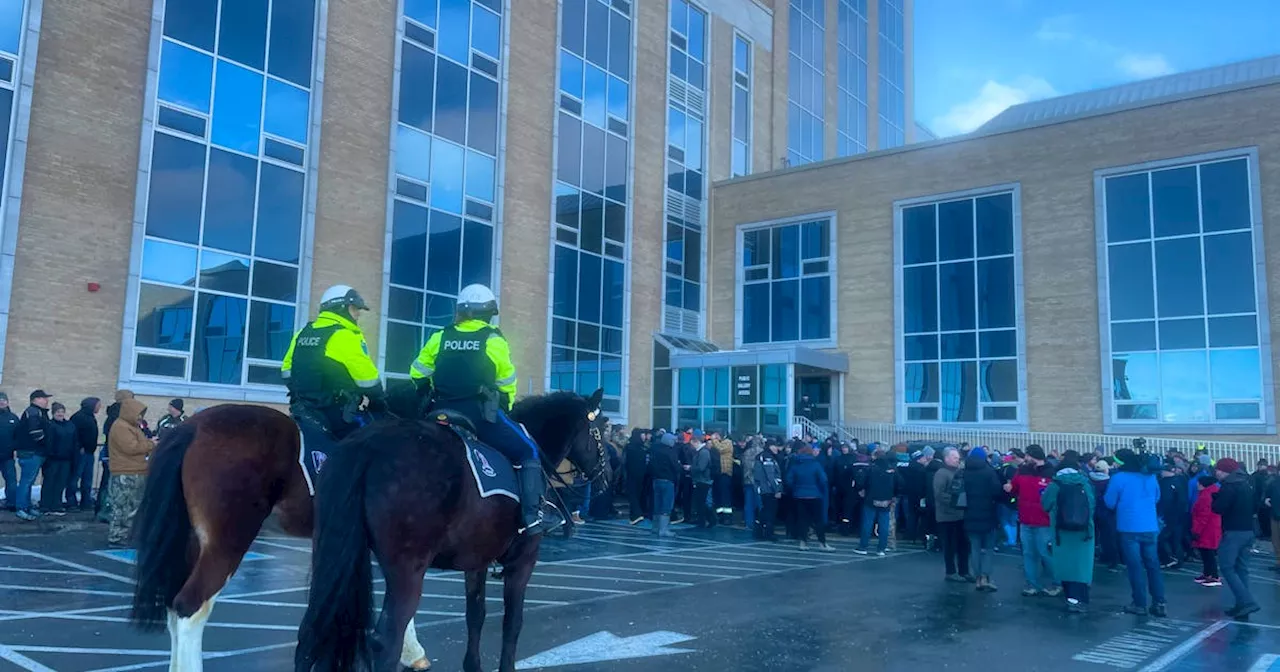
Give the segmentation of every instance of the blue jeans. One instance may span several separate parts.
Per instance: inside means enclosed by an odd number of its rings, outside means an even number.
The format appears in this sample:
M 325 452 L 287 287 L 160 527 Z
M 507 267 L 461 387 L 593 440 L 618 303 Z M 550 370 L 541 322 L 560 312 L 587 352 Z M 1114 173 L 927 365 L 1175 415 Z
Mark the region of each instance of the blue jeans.
M 875 508 L 868 500 L 863 507 L 861 536 L 859 550 L 867 550 L 873 525 L 879 525 L 878 552 L 885 552 L 888 546 L 890 526 L 890 510 Z
M 760 508 L 760 497 L 754 485 L 744 485 L 744 518 L 746 529 L 749 531 L 754 530 L 757 510 Z
M 1037 590 L 1053 589 L 1057 586 L 1053 576 L 1050 548 L 1052 540 L 1052 531 L 1050 527 L 1041 527 L 1021 525 L 1022 553 L 1024 564 L 1024 574 L 1028 587 Z
M 1224 531 L 1219 549 L 1220 559 L 1220 572 L 1223 579 L 1227 584 L 1234 597 L 1236 607 L 1250 606 L 1257 604 L 1248 586 L 1248 552 L 1254 541 L 1253 531 Z
M 1004 505 L 1000 505 L 998 509 L 998 514 L 1001 527 L 1005 538 L 1005 545 L 1011 548 L 1017 546 L 1018 542 L 1018 531 L 1017 510 Z
M 44 462 L 44 456 L 28 452 L 18 453 L 18 463 L 20 470 L 20 478 L 17 491 L 16 506 L 18 511 L 29 511 L 32 507 L 31 494 L 32 488 Z
M 1119 532 L 1121 552 L 1125 562 L 1132 593 L 1133 604 L 1144 608 L 1148 606 L 1147 591 L 1149 590 L 1151 598 L 1157 604 L 1166 602 L 1163 578 L 1159 565 L 1157 549 L 1158 532 Z
M 16 507 L 16 496 L 19 482 L 17 476 L 15 461 L 12 456 L 0 458 L 0 476 L 4 480 L 6 506 L 11 507 Z
M 94 455 L 81 453 L 76 456 L 68 482 L 66 492 L 66 500 L 69 506 L 77 504 L 83 509 L 91 506 L 90 502 L 95 461 Z
M 653 516 L 670 515 L 674 506 L 675 496 L 675 485 L 671 480 L 655 479 L 653 482 Z

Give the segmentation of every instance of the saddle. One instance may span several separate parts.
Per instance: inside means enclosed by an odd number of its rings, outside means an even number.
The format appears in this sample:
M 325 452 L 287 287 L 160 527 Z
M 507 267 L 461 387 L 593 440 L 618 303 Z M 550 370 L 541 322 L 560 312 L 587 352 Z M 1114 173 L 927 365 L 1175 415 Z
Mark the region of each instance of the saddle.
M 473 422 L 466 415 L 448 408 L 433 409 L 430 413 L 434 421 L 438 424 L 452 428 L 456 432 L 459 430 L 464 430 L 474 438 L 476 434 L 476 428 Z M 467 437 L 463 437 L 465 441 Z
M 463 414 L 445 407 L 431 410 L 430 417 L 434 422 L 451 430 L 463 441 L 470 470 L 481 498 L 503 496 L 519 502 L 519 487 L 514 468 L 508 459 L 496 450 L 478 439 L 475 432 L 475 426 L 469 418 Z

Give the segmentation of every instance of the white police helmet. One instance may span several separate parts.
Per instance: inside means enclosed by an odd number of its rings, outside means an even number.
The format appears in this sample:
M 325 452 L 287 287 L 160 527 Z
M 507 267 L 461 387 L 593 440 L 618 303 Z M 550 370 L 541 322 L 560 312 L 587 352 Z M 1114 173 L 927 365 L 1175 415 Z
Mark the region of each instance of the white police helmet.
M 349 305 L 362 310 L 369 310 L 368 305 L 358 291 L 348 285 L 335 285 L 326 290 L 321 297 L 320 310 L 339 310 Z
M 465 286 L 458 295 L 456 310 L 460 319 L 471 318 L 486 320 L 490 319 L 499 312 L 496 297 L 490 288 L 479 283 Z

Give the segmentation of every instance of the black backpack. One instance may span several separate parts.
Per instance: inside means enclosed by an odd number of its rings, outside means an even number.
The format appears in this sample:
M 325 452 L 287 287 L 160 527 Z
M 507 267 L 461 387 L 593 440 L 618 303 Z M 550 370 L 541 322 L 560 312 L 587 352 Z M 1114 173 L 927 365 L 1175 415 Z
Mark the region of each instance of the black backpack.
M 1056 499 L 1056 526 L 1058 531 L 1087 532 L 1090 528 L 1091 518 L 1087 494 L 1082 484 L 1060 484 Z
M 948 486 L 947 493 L 952 508 L 961 509 L 967 508 L 967 496 L 965 491 L 964 474 L 964 470 L 959 470 L 954 475 Z

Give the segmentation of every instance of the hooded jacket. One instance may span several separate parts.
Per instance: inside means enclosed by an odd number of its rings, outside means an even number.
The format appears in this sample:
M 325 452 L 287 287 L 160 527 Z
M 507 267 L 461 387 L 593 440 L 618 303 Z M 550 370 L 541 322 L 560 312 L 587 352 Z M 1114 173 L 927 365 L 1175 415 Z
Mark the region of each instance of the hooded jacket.
M 1212 510 L 1213 497 L 1220 491 L 1220 484 L 1215 483 L 1202 490 L 1191 512 L 1192 518 L 1191 532 L 1192 536 L 1192 544 L 1193 548 L 1217 549 L 1221 542 L 1223 529 L 1221 516 Z
M 712 461 L 716 462 L 718 467 L 719 458 L 710 442 L 705 442 L 695 450 L 693 461 L 690 472 L 692 481 L 697 484 L 712 484 L 713 478 Z
M 79 451 L 75 425 L 68 420 L 51 420 L 47 426 L 47 459 L 70 462 L 75 459 Z
M 99 429 L 95 411 L 100 401 L 97 397 L 88 397 L 81 401 L 80 409 L 73 414 L 70 419 L 76 430 L 77 444 L 80 453 L 87 455 L 93 455 L 97 449 L 99 438 Z
M 1121 471 L 1112 474 L 1104 499 L 1106 506 L 1116 512 L 1116 528 L 1119 533 L 1156 533 L 1160 529 L 1157 516 L 1157 506 L 1160 496 L 1159 483 L 1154 475 L 1141 473 L 1136 464 L 1126 463 Z
M 649 462 L 647 471 L 654 480 L 664 480 L 678 482 L 682 469 L 676 451 L 674 443 L 675 435 L 667 434 L 651 443 Z
M 628 482 L 637 485 L 644 481 L 649 457 L 647 448 L 642 439 L 642 429 L 634 428 L 624 451 L 623 458 Z
M 888 455 L 872 462 L 867 472 L 865 491 L 865 501 L 869 502 L 894 500 L 902 493 L 901 476 L 895 459 Z
M 959 467 L 952 468 L 944 464 L 935 472 L 932 482 L 933 499 L 935 508 L 935 515 L 937 522 L 943 523 L 963 521 L 965 516 L 965 510 L 952 507 L 951 498 L 948 492 L 954 478 L 959 471 Z
M 815 457 L 804 453 L 793 455 L 786 476 L 787 488 L 795 499 L 819 499 L 825 497 L 828 490 L 828 482 L 825 470 Z
M 119 417 L 112 425 L 108 441 L 111 458 L 111 471 L 113 475 L 133 475 L 146 474 L 148 467 L 147 461 L 153 449 L 153 444 L 138 423 L 141 414 L 147 407 L 138 399 L 126 399 L 120 403 Z
M 761 496 L 775 495 L 781 492 L 783 488 L 781 467 L 778 461 L 779 456 L 772 451 L 766 449 L 753 461 L 751 471 L 754 487 Z
M 965 532 L 971 534 L 984 534 L 994 531 L 998 525 L 997 509 L 1004 495 L 998 474 L 992 466 L 985 458 L 972 455 L 966 459 L 964 470 L 964 485 L 966 496 L 966 507 L 963 514 Z
M 13 459 L 14 455 L 15 443 L 14 434 L 19 418 L 9 407 L 0 411 L 0 459 Z
M 756 486 L 754 472 L 756 464 L 765 450 L 761 441 L 755 437 L 751 437 L 747 442 L 747 446 L 741 457 L 741 463 L 743 467 L 743 476 L 744 486 Z
M 1223 532 L 1252 531 L 1255 512 L 1254 497 L 1250 480 L 1243 472 L 1237 471 L 1222 479 L 1220 490 L 1212 498 L 1211 510 L 1221 516 L 1221 528 Z
M 708 445 L 718 454 L 719 463 L 719 473 L 722 475 L 732 475 L 733 471 L 733 442 L 726 438 L 708 441 Z
M 1053 479 L 1054 469 L 1047 464 L 1038 466 L 1025 463 L 1011 480 L 1012 488 L 1009 494 L 1016 500 L 1019 523 L 1031 527 L 1050 527 L 1050 517 L 1041 504 L 1041 497 Z
M 1054 547 L 1051 560 L 1056 580 L 1091 584 L 1093 579 L 1095 540 L 1093 514 L 1096 509 L 1095 493 L 1087 476 L 1075 467 L 1067 467 L 1058 470 L 1042 494 L 1040 504 L 1050 522 Z M 1089 509 L 1089 520 L 1088 529 L 1083 531 L 1059 530 L 1057 506 L 1059 493 L 1063 487 L 1082 488 L 1087 500 Z

